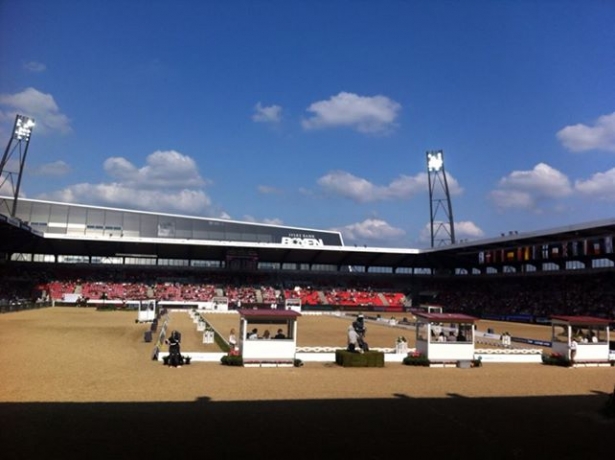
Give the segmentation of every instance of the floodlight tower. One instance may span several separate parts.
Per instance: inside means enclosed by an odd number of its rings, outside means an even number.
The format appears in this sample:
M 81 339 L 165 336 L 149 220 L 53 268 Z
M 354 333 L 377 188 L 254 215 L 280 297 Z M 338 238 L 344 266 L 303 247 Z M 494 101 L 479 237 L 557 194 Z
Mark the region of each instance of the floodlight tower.
M 444 157 L 442 149 L 437 151 L 427 151 L 426 156 L 429 187 L 431 248 L 435 247 L 437 241 L 439 246 L 446 244 L 455 244 L 455 239 L 453 213 L 448 184 L 444 164 Z M 437 238 L 440 233 L 446 233 L 446 237 Z M 439 215 L 443 215 L 444 219 L 438 218 Z
M 35 125 L 34 119 L 17 113 L 11 137 L 4 152 L 0 165 L 0 189 L 8 182 L 12 188 L 13 196 L 12 208 L 10 211 L 10 216 L 15 217 L 18 198 L 26 158 L 32 130 Z M 15 151 L 17 156 L 16 170 L 13 169 L 13 164 L 8 164 Z M 1 200 L 1 204 L 8 207 L 6 200 Z

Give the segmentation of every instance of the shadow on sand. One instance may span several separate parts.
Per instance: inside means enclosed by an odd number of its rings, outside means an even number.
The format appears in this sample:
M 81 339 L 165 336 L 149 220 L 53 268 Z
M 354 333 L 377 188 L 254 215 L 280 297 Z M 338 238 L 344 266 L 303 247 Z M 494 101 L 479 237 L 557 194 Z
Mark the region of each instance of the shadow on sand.
M 71 458 L 96 459 L 181 459 L 194 454 L 202 458 L 369 459 L 412 458 L 471 459 L 546 458 L 607 458 L 615 452 L 615 421 L 602 417 L 600 410 L 608 395 L 598 392 L 588 396 L 571 396 L 504 398 L 469 398 L 454 393 L 443 399 L 415 399 L 399 393 L 390 399 L 365 399 L 231 402 L 216 402 L 204 397 L 192 402 L 144 403 L 0 403 L 0 440 L 4 459 L 67 459 Z

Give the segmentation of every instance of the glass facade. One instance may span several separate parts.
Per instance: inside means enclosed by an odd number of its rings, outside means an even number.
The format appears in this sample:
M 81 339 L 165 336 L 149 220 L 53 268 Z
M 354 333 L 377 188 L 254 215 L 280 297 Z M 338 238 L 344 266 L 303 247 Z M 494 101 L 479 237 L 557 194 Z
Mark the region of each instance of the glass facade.
M 340 233 L 326 231 L 221 220 L 215 219 L 132 211 L 25 199 L 19 199 L 17 208 L 16 217 L 29 224 L 35 229 L 46 234 L 78 236 L 94 236 L 110 238 L 126 237 L 201 240 L 227 242 L 270 243 L 300 246 L 343 246 Z

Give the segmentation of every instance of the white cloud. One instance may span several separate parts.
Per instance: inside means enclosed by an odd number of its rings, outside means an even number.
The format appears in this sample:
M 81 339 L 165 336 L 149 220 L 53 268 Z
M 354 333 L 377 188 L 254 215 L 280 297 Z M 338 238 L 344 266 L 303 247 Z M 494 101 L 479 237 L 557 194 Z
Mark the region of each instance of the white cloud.
M 506 209 L 508 208 L 527 209 L 531 209 L 535 207 L 535 201 L 532 195 L 527 192 L 512 190 L 494 190 L 489 195 L 498 208 Z
M 9 180 L 0 180 L 0 195 L 13 197 L 15 192 L 16 183 Z M 23 192 L 23 188 L 20 188 L 19 197 L 26 197 L 25 193 Z M 0 209 L 0 213 L 4 210 Z M 8 213 L 10 214 L 10 210 Z
M 388 185 L 383 188 L 384 194 L 386 198 L 403 199 L 407 199 L 415 195 L 428 191 L 428 181 L 426 173 L 420 173 L 414 176 L 401 175 L 395 179 Z
M 13 155 L 8 158 L 8 159 L 5 165 L 4 166 L 4 172 L 7 173 L 9 172 L 17 174 L 19 170 L 19 159 L 17 155 Z
M 401 175 L 389 184 L 382 186 L 376 185 L 366 179 L 358 177 L 346 171 L 331 171 L 317 180 L 318 185 L 327 193 L 341 196 L 352 200 L 359 203 L 363 203 L 397 199 L 401 200 L 408 199 L 420 193 L 428 192 L 428 180 L 427 173 L 420 173 L 414 176 Z M 454 195 L 460 194 L 463 190 L 459 185 L 456 179 L 447 173 L 447 179 L 449 186 L 450 193 Z
M 30 168 L 27 169 L 29 173 L 35 176 L 63 176 L 67 174 L 71 171 L 71 167 L 65 162 L 60 160 L 54 162 L 41 165 Z
M 483 237 L 485 235 L 484 231 L 473 222 L 471 221 L 459 221 L 454 223 L 455 239 L 458 242 L 462 240 L 472 240 Z M 450 243 L 450 227 L 448 222 L 438 221 L 434 221 L 435 240 L 447 239 Z M 419 235 L 419 241 L 426 243 L 431 243 L 431 225 L 428 221 L 422 229 Z
M 14 196 L 17 185 L 17 181 L 19 176 L 19 160 L 14 156 L 8 158 L 7 162 L 5 163 L 2 176 L 0 176 L 0 195 L 9 196 Z M 25 197 L 24 188 L 20 186 L 19 197 Z M 10 215 L 10 210 L 7 211 Z
M 318 179 L 317 183 L 327 192 L 345 197 L 358 202 L 369 202 L 378 200 L 383 195 L 382 191 L 383 187 L 378 187 L 365 179 L 357 177 L 345 171 L 333 171 Z
M 42 194 L 37 198 L 73 203 L 83 203 L 106 206 L 155 211 L 169 211 L 190 214 L 207 213 L 211 205 L 211 199 L 201 190 L 191 190 L 187 189 L 177 190 L 140 190 L 117 183 L 106 183 L 96 184 L 82 183 L 76 184 L 59 191 Z
M 605 172 L 595 173 L 590 179 L 584 180 L 579 180 L 575 181 L 575 188 L 579 193 L 602 200 L 609 201 L 615 201 L 615 167 Z
M 337 95 L 332 97 L 328 100 L 324 100 L 312 103 L 306 110 L 314 115 L 302 121 L 303 129 L 321 129 L 335 127 L 349 127 L 363 133 L 382 134 L 389 132 L 395 127 L 395 121 L 401 108 L 400 104 L 384 96 L 361 96 L 351 93 L 341 92 Z
M 566 127 L 559 131 L 556 135 L 559 141 L 568 149 L 574 152 L 581 152 L 591 150 L 603 150 L 615 152 L 615 112 L 608 115 L 603 115 L 598 118 L 593 126 L 589 126 L 582 124 L 578 124 Z
M 276 194 L 283 193 L 281 192 L 283 191 L 278 188 L 271 186 L 263 185 L 259 185 L 257 188 L 258 192 L 262 194 Z
M 539 163 L 531 171 L 514 171 L 508 176 L 501 179 L 499 185 L 504 188 L 509 189 L 519 189 L 533 191 L 542 196 L 551 197 L 560 197 L 569 195 L 572 191 L 568 177 L 559 171 L 544 163 Z
M 107 159 L 104 164 L 104 170 L 113 178 L 112 182 L 95 184 L 89 183 L 80 183 L 69 186 L 62 190 L 39 195 L 38 198 L 77 203 L 164 212 L 229 218 L 228 214 L 215 208 L 203 188 L 208 182 L 201 177 L 193 159 L 176 151 L 157 151 L 148 156 L 146 165 L 139 168 L 124 158 L 114 157 Z
M 255 112 L 252 116 L 252 120 L 256 122 L 267 123 L 279 123 L 281 120 L 282 107 L 278 106 L 279 105 L 263 106 L 259 101 L 254 108 Z
M 125 158 L 119 157 L 108 158 L 104 163 L 104 169 L 111 177 L 129 186 L 143 188 L 156 188 L 165 187 L 169 188 L 189 187 L 199 187 L 205 185 L 205 180 L 199 175 L 197 166 L 194 160 L 190 157 L 173 150 L 167 151 L 156 151 L 147 157 L 145 166 L 138 168 Z
M 457 240 L 464 239 L 474 239 L 483 237 L 485 235 L 484 231 L 473 222 L 471 221 L 460 221 L 455 223 L 455 235 Z
M 548 199 L 554 199 L 566 197 L 573 193 L 573 189 L 567 176 L 559 171 L 544 163 L 539 163 L 530 171 L 514 171 L 499 181 L 498 188 L 490 193 L 490 197 L 497 207 L 502 209 L 508 208 L 531 209 L 538 212 L 538 202 Z
M 368 240 L 373 241 L 386 241 L 384 240 L 399 238 L 405 235 L 405 231 L 402 229 L 394 227 L 389 224 L 384 220 L 371 218 L 358 223 L 350 224 L 342 227 L 329 229 L 331 230 L 341 232 L 345 240 L 353 242 Z
M 247 222 L 258 223 L 260 223 L 272 225 L 283 225 L 283 220 L 279 218 L 270 218 L 258 219 L 253 216 L 249 215 L 244 215 L 244 216 L 243 220 Z
M 35 61 L 27 61 L 29 62 L 24 62 L 23 65 L 24 69 L 25 69 L 30 72 L 37 73 L 44 72 L 46 69 L 46 65 L 42 63 Z
M 19 93 L 13 94 L 0 94 L 0 105 L 7 107 L 9 110 L 0 111 L 0 119 L 6 120 L 9 119 L 14 120 L 16 113 L 25 115 L 35 119 L 36 125 L 33 132 L 47 133 L 54 132 L 66 133 L 71 132 L 70 121 L 66 115 L 61 112 L 52 95 L 43 93 L 35 89 L 30 87 Z

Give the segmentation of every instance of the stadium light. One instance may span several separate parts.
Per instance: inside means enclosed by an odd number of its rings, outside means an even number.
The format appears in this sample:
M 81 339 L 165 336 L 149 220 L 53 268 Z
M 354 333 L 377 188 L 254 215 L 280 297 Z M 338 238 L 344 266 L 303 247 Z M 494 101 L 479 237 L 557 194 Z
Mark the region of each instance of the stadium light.
M 16 114 L 15 119 L 14 127 L 10 138 L 0 162 L 0 185 L 8 183 L 12 190 L 13 200 L 10 212 L 10 217 L 15 217 L 22 177 L 30 139 L 35 122 L 34 119 L 24 115 Z M 7 168 L 10 159 L 15 155 L 18 159 L 17 170 L 13 169 L 13 165 Z M 0 207 L 7 206 L 7 211 L 9 205 L 7 200 L 0 198 Z
M 427 154 L 427 162 L 428 170 L 433 172 L 437 172 L 441 170 L 444 164 L 443 158 L 442 151 L 428 151 Z
M 22 140 L 28 141 L 31 135 L 33 127 L 35 126 L 35 122 L 32 118 L 22 115 L 17 114 L 15 124 L 15 129 L 13 135 L 14 138 L 21 141 Z
M 439 239 L 441 244 L 455 244 L 453 212 L 447 178 L 444 166 L 444 156 L 442 150 L 426 151 L 427 171 L 429 188 L 430 212 L 431 248 L 435 247 L 436 236 L 441 230 L 451 238 Z M 444 214 L 445 220 L 438 216 L 439 213 Z

